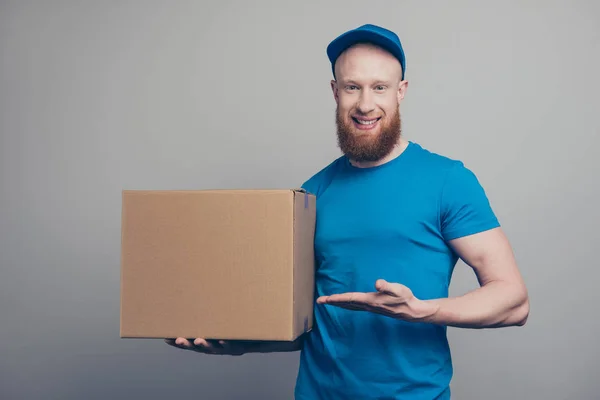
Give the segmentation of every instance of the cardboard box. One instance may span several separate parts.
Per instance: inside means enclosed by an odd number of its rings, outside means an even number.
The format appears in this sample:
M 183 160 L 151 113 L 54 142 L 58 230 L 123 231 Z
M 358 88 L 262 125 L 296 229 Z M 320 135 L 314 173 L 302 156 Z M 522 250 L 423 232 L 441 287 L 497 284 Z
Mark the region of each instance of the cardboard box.
M 240 340 L 292 341 L 312 328 L 314 296 L 314 240 L 316 208 L 315 197 L 301 190 L 210 190 L 188 191 L 126 191 L 122 194 L 121 315 L 121 338 L 172 338 L 177 337 Z

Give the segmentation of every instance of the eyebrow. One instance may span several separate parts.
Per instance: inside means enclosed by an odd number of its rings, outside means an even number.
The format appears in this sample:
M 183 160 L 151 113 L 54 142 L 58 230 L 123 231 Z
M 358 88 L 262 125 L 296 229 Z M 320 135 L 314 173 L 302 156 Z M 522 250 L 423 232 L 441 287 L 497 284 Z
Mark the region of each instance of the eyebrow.
M 351 84 L 353 85 L 362 86 L 354 80 L 353 79 L 349 79 L 347 80 L 341 80 L 340 83 L 344 84 L 342 85 L 347 85 Z M 373 86 L 382 85 L 382 84 L 385 85 L 389 86 L 391 83 L 391 81 L 382 80 L 378 80 L 373 83 Z

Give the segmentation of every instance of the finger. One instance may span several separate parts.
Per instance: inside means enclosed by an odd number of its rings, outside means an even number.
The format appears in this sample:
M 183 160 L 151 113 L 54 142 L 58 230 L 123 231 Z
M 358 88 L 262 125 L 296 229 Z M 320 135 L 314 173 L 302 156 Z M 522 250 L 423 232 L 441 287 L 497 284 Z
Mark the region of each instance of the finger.
M 410 296 L 409 291 L 407 287 L 401 284 L 397 283 L 391 283 L 386 281 L 382 279 L 378 279 L 375 286 L 379 293 L 385 294 L 396 297 L 403 298 Z
M 343 308 L 348 310 L 357 311 L 370 311 L 371 309 L 370 305 L 360 303 L 356 304 L 357 303 L 340 302 L 336 302 L 334 303 L 329 303 L 333 306 Z
M 196 338 L 194 341 L 194 345 L 196 346 L 205 347 L 209 347 L 209 343 L 205 339 L 201 338 Z
M 378 292 L 385 294 L 391 295 L 392 296 L 396 296 L 397 294 L 392 284 L 383 279 L 380 279 L 376 281 L 375 288 L 376 288 Z
M 197 338 L 194 342 L 197 351 L 208 354 L 219 355 L 239 355 L 243 354 L 243 346 L 233 342 L 225 340 L 208 340 L 200 338 Z
M 394 312 L 384 305 L 377 305 L 373 306 L 368 304 L 342 303 L 333 303 L 332 306 L 341 308 L 353 311 L 365 312 L 369 312 L 385 316 L 392 317 L 394 316 Z
M 169 345 L 176 348 L 186 350 L 193 350 L 193 347 L 190 342 L 183 338 L 178 338 L 176 339 L 172 338 L 168 338 L 163 341 Z
M 324 303 L 331 304 L 337 303 L 362 304 L 373 304 L 376 300 L 375 293 L 348 292 L 350 293 L 335 294 L 327 297 Z
M 348 303 L 349 303 L 354 300 L 352 299 L 355 297 L 353 293 L 344 293 L 340 294 L 335 294 L 327 296 L 324 296 L 322 299 L 323 303 L 327 304 L 343 302 Z
M 210 350 L 212 351 L 217 350 L 221 348 L 222 347 L 218 345 L 216 341 L 208 340 L 201 338 L 196 338 L 194 341 L 194 345 L 198 348 L 200 348 L 206 350 Z
M 220 340 L 209 340 L 200 338 L 195 340 L 196 348 L 200 351 L 209 354 L 226 354 L 225 348 L 223 345 L 224 341 Z
M 191 342 L 187 339 L 182 337 L 179 337 L 175 339 L 175 342 L 174 342 L 177 347 L 183 348 L 190 349 L 193 347 Z

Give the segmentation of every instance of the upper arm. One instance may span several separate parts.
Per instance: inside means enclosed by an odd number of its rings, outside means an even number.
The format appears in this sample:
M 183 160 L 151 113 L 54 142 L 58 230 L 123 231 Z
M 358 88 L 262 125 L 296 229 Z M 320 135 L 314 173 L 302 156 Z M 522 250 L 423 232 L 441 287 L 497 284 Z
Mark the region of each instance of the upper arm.
M 473 269 L 481 286 L 493 282 L 497 282 L 501 281 L 518 286 L 519 290 L 525 290 L 525 286 L 516 262 L 512 248 L 505 234 L 500 227 L 451 240 L 449 244 L 458 256 L 468 265 Z
M 472 235 L 499 227 L 500 224 L 491 206 L 486 193 L 475 174 L 460 162 L 455 162 L 447 173 L 440 196 L 439 222 L 442 236 L 448 242 L 455 239 Z
M 461 163 L 457 161 L 448 172 L 441 195 L 440 208 L 440 221 L 441 233 L 448 244 L 461 259 L 474 270 L 481 285 L 494 281 L 502 281 L 514 283 L 520 288 L 524 287 L 511 246 L 491 206 L 484 189 L 473 172 L 468 169 Z

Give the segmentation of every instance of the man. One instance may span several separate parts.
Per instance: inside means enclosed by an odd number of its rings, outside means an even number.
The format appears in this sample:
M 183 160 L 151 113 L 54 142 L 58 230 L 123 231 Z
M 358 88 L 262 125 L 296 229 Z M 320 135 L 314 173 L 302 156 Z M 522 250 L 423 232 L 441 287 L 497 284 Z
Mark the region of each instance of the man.
M 317 226 L 315 238 L 315 252 L 317 261 L 315 319 L 314 329 L 295 343 L 286 346 L 270 343 L 255 345 L 179 338 L 169 342 L 178 347 L 216 354 L 302 350 L 295 395 L 299 399 L 449 399 L 452 364 L 446 333 L 446 326 L 469 328 L 491 328 L 525 325 L 529 311 L 528 295 L 508 242 L 476 176 L 460 162 L 433 153 L 402 137 L 399 106 L 407 91 L 405 56 L 399 39 L 394 33 L 374 25 L 366 25 L 339 36 L 327 48 L 334 75 L 331 85 L 337 106 L 336 118 L 339 146 L 344 154 L 308 180 L 302 187 L 317 196 Z M 452 271 L 459 257 L 473 269 L 481 286 L 463 296 L 447 298 Z

